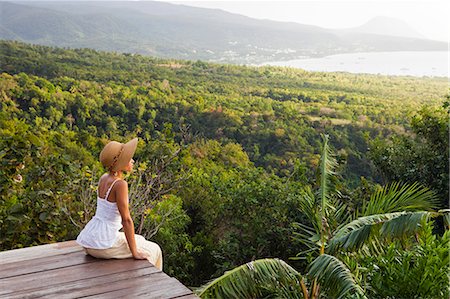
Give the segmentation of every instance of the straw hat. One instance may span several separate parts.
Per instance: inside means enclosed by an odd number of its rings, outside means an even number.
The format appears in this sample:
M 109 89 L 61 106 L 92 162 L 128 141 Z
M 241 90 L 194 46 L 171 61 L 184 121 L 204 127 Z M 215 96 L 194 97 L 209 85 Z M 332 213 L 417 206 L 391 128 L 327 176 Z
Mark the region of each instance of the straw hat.
M 129 162 L 133 156 L 137 146 L 138 138 L 135 138 L 124 144 L 116 141 L 112 141 L 105 145 L 99 156 L 100 160 L 104 167 L 111 171 L 118 171 L 123 169 Z

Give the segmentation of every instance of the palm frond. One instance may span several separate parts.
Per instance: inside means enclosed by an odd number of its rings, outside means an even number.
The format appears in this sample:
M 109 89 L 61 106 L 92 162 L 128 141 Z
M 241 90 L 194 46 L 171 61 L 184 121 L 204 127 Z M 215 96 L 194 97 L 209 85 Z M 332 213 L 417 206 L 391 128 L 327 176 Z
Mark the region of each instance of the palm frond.
M 294 230 L 293 235 L 293 239 L 305 245 L 310 249 L 317 249 L 319 246 L 318 242 L 320 241 L 320 235 L 314 228 L 299 222 L 295 222 L 291 225 Z
M 329 201 L 330 209 L 330 214 L 328 215 L 328 219 L 327 219 L 330 226 L 330 230 L 333 231 L 340 225 L 343 223 L 347 223 L 351 220 L 353 220 L 351 213 L 349 212 L 349 208 L 346 202 L 347 201 L 342 200 L 342 198 L 337 197 L 335 198 L 331 198 Z M 339 192 L 335 193 L 339 194 Z
M 363 290 L 359 284 L 357 284 L 350 271 L 344 263 L 335 257 L 327 254 L 320 255 L 311 263 L 308 275 L 318 279 L 322 288 L 326 289 L 326 294 L 332 298 L 342 298 L 353 293 L 357 298 L 366 298 Z
M 322 135 L 323 141 L 323 146 L 321 155 L 320 170 L 320 179 L 319 198 L 321 202 L 321 207 L 324 212 L 327 206 L 327 201 L 329 196 L 328 191 L 329 176 L 334 174 L 334 170 L 337 165 L 337 163 L 333 156 L 333 154 L 328 144 L 329 136 L 325 134 Z
M 408 184 L 401 185 L 398 181 L 381 188 L 371 196 L 369 202 L 363 206 L 360 216 L 367 216 L 371 215 L 404 211 L 431 210 L 437 207 L 438 199 L 434 192 L 418 183 Z
M 358 249 L 373 235 L 378 234 L 383 238 L 398 238 L 415 232 L 420 226 L 420 222 L 425 219 L 438 214 L 434 212 L 421 211 L 417 212 L 401 212 L 382 214 L 372 215 L 359 218 L 338 229 L 334 236 L 329 242 L 329 247 L 332 252 L 339 248 L 350 249 Z
M 420 227 L 421 221 L 427 221 L 431 217 L 438 214 L 431 212 L 423 211 L 421 212 L 407 212 L 400 215 L 388 221 L 384 222 L 381 227 L 380 232 L 382 237 L 396 238 L 400 238 L 403 236 L 407 236 L 412 234 L 416 232 Z
M 447 229 L 450 229 L 450 209 L 443 209 L 438 211 L 441 214 L 443 214 L 444 221 L 444 225 L 445 225 Z
M 245 264 L 226 272 L 222 276 L 217 278 L 196 290 L 196 293 L 202 298 L 260 298 L 264 296 L 270 295 L 277 298 L 303 298 L 301 286 L 302 276 L 293 268 L 283 261 L 275 258 L 276 259 L 262 259 L 253 261 Z
M 322 135 L 323 141 L 323 146 L 321 155 L 320 172 L 320 185 L 319 189 L 320 211 L 321 209 L 320 217 L 321 223 L 320 221 L 321 247 L 321 253 L 323 253 L 326 240 L 326 235 L 329 235 L 329 226 L 327 220 L 328 213 L 329 207 L 329 194 L 328 189 L 329 179 L 330 175 L 334 174 L 334 168 L 336 167 L 337 163 L 333 156 L 333 154 L 328 144 L 329 136 L 325 134 Z
M 314 195 L 314 193 L 309 186 L 305 186 L 301 192 L 301 199 L 299 202 L 299 208 L 302 214 L 306 216 L 317 233 L 320 233 L 321 225 L 320 213 L 318 204 Z

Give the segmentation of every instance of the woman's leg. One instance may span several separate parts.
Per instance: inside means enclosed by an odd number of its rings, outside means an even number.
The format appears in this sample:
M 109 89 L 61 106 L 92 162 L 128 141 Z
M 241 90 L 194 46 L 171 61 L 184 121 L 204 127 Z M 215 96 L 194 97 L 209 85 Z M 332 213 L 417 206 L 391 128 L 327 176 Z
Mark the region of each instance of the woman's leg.
M 136 243 L 138 248 L 146 252 L 149 256 L 148 261 L 153 264 L 156 268 L 162 271 L 163 265 L 163 259 L 162 252 L 160 246 L 156 243 L 145 239 L 143 236 L 139 235 L 135 235 L 136 237 Z
M 115 243 L 111 248 L 103 249 L 99 249 L 85 248 L 86 252 L 90 255 L 97 258 L 108 259 L 117 258 L 115 259 L 120 259 L 129 258 L 133 257 L 130 250 L 129 249 L 126 238 L 123 232 L 119 232 L 119 234 L 118 238 Z
M 84 248 L 88 254 L 97 258 L 109 259 L 114 258 L 118 259 L 129 258 L 133 257 L 129 248 L 126 238 L 125 234 L 123 232 L 119 232 L 119 236 L 115 243 L 111 248 L 103 249 L 98 249 Z M 149 256 L 148 261 L 154 265 L 158 269 L 162 271 L 163 260 L 162 253 L 161 249 L 159 245 L 153 242 L 146 240 L 142 235 L 135 234 L 136 245 L 138 249 L 146 252 Z

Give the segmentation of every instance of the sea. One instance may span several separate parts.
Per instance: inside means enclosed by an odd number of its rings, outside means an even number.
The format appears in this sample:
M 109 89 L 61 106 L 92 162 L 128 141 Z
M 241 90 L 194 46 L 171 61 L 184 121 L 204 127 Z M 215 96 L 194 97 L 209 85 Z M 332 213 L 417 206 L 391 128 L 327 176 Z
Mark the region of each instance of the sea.
M 277 61 L 264 63 L 260 65 L 286 66 L 298 68 L 311 71 L 336 72 L 364 73 L 385 75 L 427 77 L 445 77 L 450 78 L 449 68 L 449 62 L 450 52 L 442 51 L 400 51 L 398 52 L 363 52 L 357 53 L 332 55 L 320 58 L 309 58 L 284 61 Z

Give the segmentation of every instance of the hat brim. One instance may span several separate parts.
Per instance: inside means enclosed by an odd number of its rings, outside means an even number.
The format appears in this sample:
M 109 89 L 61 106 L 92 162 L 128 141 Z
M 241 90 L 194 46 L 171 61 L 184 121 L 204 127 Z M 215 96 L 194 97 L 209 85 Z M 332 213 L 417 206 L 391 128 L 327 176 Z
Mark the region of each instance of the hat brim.
M 135 138 L 124 144 L 124 148 L 122 153 L 119 158 L 114 168 L 112 169 L 115 171 L 121 170 L 128 165 L 129 162 L 132 158 L 136 150 L 138 141 L 138 138 Z

